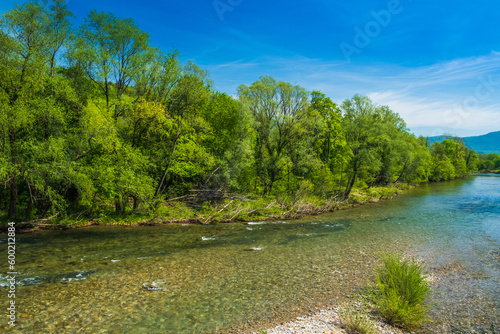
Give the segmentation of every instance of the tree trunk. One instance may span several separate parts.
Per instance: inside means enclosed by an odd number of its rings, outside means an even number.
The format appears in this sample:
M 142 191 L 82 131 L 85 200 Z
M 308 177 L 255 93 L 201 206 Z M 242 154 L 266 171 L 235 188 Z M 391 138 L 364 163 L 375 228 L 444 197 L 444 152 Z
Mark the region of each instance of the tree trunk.
M 51 81 L 51 95 L 54 96 L 54 76 L 55 58 L 56 52 L 54 52 L 51 57 L 50 63 Z
M 123 213 L 127 212 L 126 211 L 127 206 L 129 198 L 127 198 L 129 197 L 124 195 L 122 198 L 122 208 L 121 208 Z
M 164 182 L 172 163 L 176 148 L 177 143 L 180 136 L 180 128 L 181 124 L 179 122 L 176 137 L 174 141 L 172 150 L 169 161 L 165 169 L 161 179 L 159 183 L 158 184 L 154 197 L 158 196 L 162 188 Z
M 29 203 L 28 201 L 28 206 L 26 212 L 26 220 L 30 220 L 32 219 L 33 205 L 33 199 L 30 195 Z
M 45 120 L 44 125 L 44 131 L 45 139 L 48 140 L 49 138 L 49 118 L 48 116 Z
M 17 214 L 18 192 L 18 180 L 16 174 L 12 179 L 10 185 L 10 198 L 8 214 L 8 220 L 14 220 Z M 11 147 L 11 161 L 14 166 L 17 165 L 16 156 L 16 132 L 12 127 L 10 130 L 9 136 Z
M 343 175 L 344 173 L 344 162 L 342 162 L 341 165 L 340 177 L 339 184 L 338 193 L 341 194 L 342 192 Z
M 401 172 L 399 176 L 395 182 L 396 183 L 400 180 L 403 175 L 405 171 L 407 166 L 407 162 L 406 161 Z
M 345 194 L 344 193 L 344 197 L 346 200 L 349 196 L 355 182 L 357 176 L 357 172 L 359 168 L 358 162 L 355 162 L 353 170 L 353 174 L 352 178 L 348 183 Z
M 120 214 L 122 210 L 121 209 L 122 204 L 120 200 L 120 196 L 118 195 L 116 195 L 115 198 L 115 213 Z
M 14 176 L 12 180 L 10 186 L 10 200 L 8 214 L 8 219 L 13 221 L 16 217 L 17 210 L 18 192 L 18 185 L 17 176 Z
M 356 172 L 355 172 L 352 177 L 351 181 L 349 182 L 345 192 L 344 197 L 346 199 L 348 198 L 352 189 L 356 179 Z
M 107 110 L 109 113 L 109 92 L 108 79 L 106 75 L 105 80 L 105 88 L 106 104 Z M 115 119 L 116 121 L 116 116 Z
M 133 196 L 133 211 L 134 211 L 138 210 L 139 206 L 139 199 L 135 196 Z

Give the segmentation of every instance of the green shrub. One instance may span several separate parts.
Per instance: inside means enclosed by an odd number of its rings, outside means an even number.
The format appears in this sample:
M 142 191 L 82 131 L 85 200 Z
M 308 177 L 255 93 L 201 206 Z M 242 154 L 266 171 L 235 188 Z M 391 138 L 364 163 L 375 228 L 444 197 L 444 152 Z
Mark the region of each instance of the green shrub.
M 386 254 L 382 260 L 382 265 L 377 268 L 375 274 L 376 288 L 370 293 L 370 298 L 386 321 L 393 325 L 408 329 L 412 329 L 420 327 L 427 319 L 427 312 L 429 307 L 425 300 L 430 296 L 431 291 L 422 267 L 413 259 L 403 259 L 401 255 L 391 254 Z
M 357 311 L 351 308 L 341 308 L 339 314 L 342 322 L 342 326 L 348 334 L 373 334 L 377 333 L 376 328 L 374 323 L 367 315 Z

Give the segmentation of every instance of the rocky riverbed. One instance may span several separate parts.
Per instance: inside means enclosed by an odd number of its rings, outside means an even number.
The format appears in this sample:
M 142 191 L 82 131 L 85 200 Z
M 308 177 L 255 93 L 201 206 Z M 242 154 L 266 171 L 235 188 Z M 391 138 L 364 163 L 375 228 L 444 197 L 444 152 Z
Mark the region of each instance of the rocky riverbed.
M 311 334 L 316 333 L 327 334 L 345 334 L 348 332 L 342 328 L 342 320 L 340 314 L 340 307 L 331 307 L 319 311 L 310 316 L 306 316 L 298 317 L 294 320 L 286 323 L 283 323 L 272 328 L 267 329 L 267 334 Z M 374 318 L 373 320 L 377 333 L 390 334 L 404 334 L 406 332 L 388 325 Z M 259 334 L 262 332 L 256 332 L 253 334 Z

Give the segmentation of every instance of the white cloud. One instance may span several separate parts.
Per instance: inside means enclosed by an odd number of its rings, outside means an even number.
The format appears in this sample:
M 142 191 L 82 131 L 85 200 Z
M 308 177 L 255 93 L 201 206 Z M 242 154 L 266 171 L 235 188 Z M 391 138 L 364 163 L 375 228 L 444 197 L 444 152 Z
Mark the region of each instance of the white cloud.
M 207 66 L 218 88 L 230 94 L 234 94 L 239 83 L 249 84 L 263 75 L 272 75 L 278 80 L 287 81 L 304 87 L 309 90 L 319 90 L 338 102 L 351 97 L 356 93 L 369 96 L 375 103 L 387 105 L 402 116 L 410 129 L 420 129 L 418 134 L 432 135 L 440 131 L 452 132 L 457 135 L 477 135 L 500 130 L 500 53 L 494 52 L 488 55 L 454 60 L 431 65 L 411 68 L 390 64 L 360 65 L 326 61 L 302 57 L 286 58 L 261 58 L 250 61 L 241 60 L 233 63 L 211 66 Z
M 411 94 L 402 94 L 398 92 L 388 92 L 376 92 L 368 95 L 375 103 L 390 106 L 392 110 L 399 113 L 405 120 L 409 127 L 418 135 L 432 136 L 447 133 L 463 136 L 477 135 L 500 130 L 500 104 L 487 104 L 473 108 L 469 108 L 462 103 L 452 100 L 434 100 L 427 98 L 416 98 L 411 96 Z

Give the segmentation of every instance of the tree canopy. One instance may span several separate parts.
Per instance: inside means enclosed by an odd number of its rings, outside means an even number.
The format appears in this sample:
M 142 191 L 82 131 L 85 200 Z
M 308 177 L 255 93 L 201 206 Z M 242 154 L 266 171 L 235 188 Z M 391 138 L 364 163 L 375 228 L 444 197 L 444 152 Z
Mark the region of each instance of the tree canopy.
M 104 211 L 126 212 L 143 208 L 155 210 L 162 201 L 184 196 L 195 190 L 267 196 L 287 196 L 292 198 L 298 193 L 308 192 L 323 197 L 349 197 L 354 188 L 402 182 L 412 183 L 446 180 L 465 176 L 478 165 L 478 156 L 458 140 L 449 140 L 429 146 L 424 138 L 417 138 L 410 133 L 401 117 L 387 106 L 376 105 L 367 97 L 356 95 L 338 105 L 320 91 L 307 92 L 304 88 L 266 76 L 251 84 L 240 86 L 236 97 L 215 91 L 207 71 L 190 62 L 183 63 L 177 49 L 165 53 L 150 45 L 149 35 L 140 29 L 132 19 L 94 11 L 76 28 L 71 23 L 72 14 L 63 0 L 26 2 L 5 13 L 0 21 L 0 209 L 10 221 L 74 212 L 94 213 Z M 498 168 L 498 156 L 480 161 L 483 169 Z

